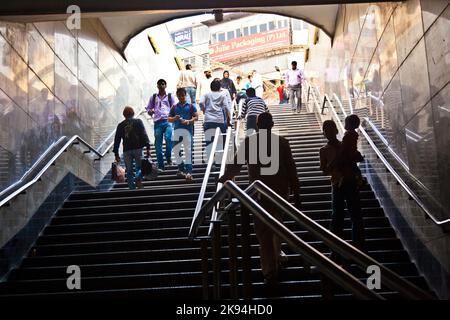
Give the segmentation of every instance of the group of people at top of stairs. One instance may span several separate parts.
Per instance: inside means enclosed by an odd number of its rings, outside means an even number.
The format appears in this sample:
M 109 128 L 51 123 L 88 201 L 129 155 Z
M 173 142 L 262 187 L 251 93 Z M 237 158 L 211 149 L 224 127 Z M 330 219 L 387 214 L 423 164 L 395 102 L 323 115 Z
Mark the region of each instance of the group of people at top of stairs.
M 198 114 L 200 108 L 203 113 L 206 148 L 205 153 L 208 158 L 217 127 L 223 134 L 231 124 L 233 113 L 237 111 L 233 106 L 233 98 L 237 101 L 244 99 L 242 114 L 236 116 L 247 119 L 248 128 L 254 131 L 256 127 L 256 117 L 259 113 L 269 111 L 262 97 L 263 84 L 261 76 L 254 70 L 249 76 L 249 82 L 244 84 L 241 77 L 237 78 L 236 85 L 229 77 L 229 72 L 224 70 L 222 79 L 212 77 L 211 69 L 204 70 L 204 77 L 197 79 L 189 63 L 179 76 L 175 96 L 166 90 L 167 82 L 163 78 L 157 81 L 157 92 L 150 97 L 146 110 L 153 119 L 155 141 L 154 141 L 158 171 L 163 172 L 165 168 L 165 163 L 172 165 L 172 152 L 176 157 L 178 168 L 177 176 L 184 178 L 188 181 L 193 181 L 192 173 L 194 123 L 199 119 Z M 126 170 L 127 181 L 130 189 L 143 188 L 143 176 L 141 172 L 141 162 L 142 148 L 147 147 L 147 156 L 150 156 L 150 148 L 149 139 L 145 131 L 142 121 L 134 118 L 134 110 L 127 105 L 123 113 L 125 120 L 117 126 L 113 151 L 118 162 L 120 161 L 119 146 L 123 139 L 123 154 Z M 163 144 L 165 140 L 165 151 L 163 151 Z
M 244 83 L 241 76 L 236 77 L 236 83 L 230 79 L 228 71 L 224 71 L 222 79 L 212 77 L 212 72 L 209 68 L 204 70 L 204 77 L 198 79 L 192 70 L 192 66 L 188 63 L 185 69 L 180 74 L 177 85 L 176 96 L 166 91 L 167 82 L 163 79 L 158 80 L 157 85 L 158 92 L 152 95 L 146 108 L 148 113 L 153 119 L 154 127 L 155 147 L 158 169 L 161 173 L 165 167 L 165 160 L 168 165 L 172 165 L 172 151 L 174 147 L 182 145 L 184 150 L 184 160 L 179 163 L 177 175 L 184 178 L 188 181 L 192 181 L 192 158 L 194 123 L 198 118 L 198 105 L 204 113 L 204 125 L 206 145 L 206 154 L 209 155 L 215 129 L 219 127 L 222 133 L 226 132 L 226 128 L 231 124 L 232 113 L 239 111 L 233 109 L 233 98 L 239 105 L 240 99 L 244 100 L 241 114 L 237 118 L 246 119 L 248 133 L 253 133 L 256 129 L 256 118 L 258 114 L 269 111 L 262 97 L 263 93 L 263 83 L 262 78 L 255 69 L 248 76 L 248 81 Z M 141 121 L 133 118 L 134 112 L 131 107 L 127 107 L 124 111 L 125 120 L 118 126 L 114 144 L 114 152 L 116 156 L 116 160 L 120 161 L 118 150 L 122 139 L 124 146 L 123 154 L 126 168 L 128 185 L 132 189 L 143 187 L 140 169 L 139 149 L 145 146 L 149 148 L 148 139 Z M 301 104 L 301 85 L 305 78 L 302 71 L 297 68 L 297 63 L 292 61 L 292 69 L 287 72 L 286 76 L 289 92 L 289 99 L 291 103 L 293 112 L 300 112 Z M 163 153 L 163 140 L 167 146 Z M 136 171 L 133 170 L 133 162 Z

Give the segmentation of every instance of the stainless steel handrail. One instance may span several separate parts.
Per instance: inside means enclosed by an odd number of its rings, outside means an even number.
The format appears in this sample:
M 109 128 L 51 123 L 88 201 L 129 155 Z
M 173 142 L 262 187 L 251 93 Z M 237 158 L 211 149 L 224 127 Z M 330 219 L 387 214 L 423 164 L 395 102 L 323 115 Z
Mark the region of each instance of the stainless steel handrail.
M 378 266 L 381 272 L 382 278 L 386 286 L 403 294 L 408 298 L 433 299 L 431 295 L 407 281 L 369 256 L 365 254 L 345 241 L 338 237 L 303 213 L 260 181 L 256 181 L 244 191 L 251 197 L 258 192 L 267 198 L 281 210 L 292 218 L 304 228 L 322 241 L 334 251 L 340 254 L 346 258 L 355 261 L 365 272 L 368 266 Z
M 101 159 L 106 155 L 113 146 L 113 142 L 109 144 L 105 151 L 102 153 L 100 153 L 88 143 L 80 137 L 78 135 L 74 135 L 52 156 L 50 160 L 48 160 L 41 170 L 27 183 L 23 184 L 25 179 L 40 165 L 42 165 L 42 163 L 48 154 L 58 145 L 68 138 L 65 136 L 61 137 L 58 141 L 51 145 L 46 151 L 34 164 L 22 177 L 21 179 L 0 193 L 0 207 L 10 202 L 14 198 L 30 187 L 35 183 L 40 180 L 42 176 L 55 161 L 72 145 L 77 141 L 85 145 L 88 149 L 100 158 L 95 160 Z M 7 195 L 6 194 L 14 189 L 14 191 Z M 5 198 L 1 196 L 6 195 Z
M 239 118 L 241 114 L 244 101 L 245 100 L 241 98 L 238 105 L 238 111 L 236 125 L 234 141 L 236 147 L 237 146 L 239 145 L 240 129 L 242 121 L 243 120 Z
M 229 194 L 238 199 L 242 205 L 246 207 L 267 226 L 283 240 L 289 244 L 296 252 L 301 254 L 310 263 L 317 266 L 324 275 L 357 297 L 363 299 L 374 299 L 385 300 L 381 295 L 371 290 L 355 277 L 345 270 L 300 238 L 275 218 L 263 208 L 246 193 L 242 190 L 232 181 L 227 181 L 221 190 L 214 195 L 202 208 L 198 216 L 195 226 L 195 232 L 200 224 L 200 219 L 206 215 L 217 203 L 221 201 Z
M 389 163 L 382 153 L 378 148 L 362 126 L 360 126 L 359 129 L 360 130 L 371 147 L 387 169 L 408 194 L 419 206 L 432 221 L 437 225 L 444 227 L 450 227 L 450 218 L 443 220 L 438 220 L 431 212 L 422 201 L 400 176 L 396 171 Z M 335 93 L 334 96 L 345 116 L 346 114 L 340 100 Z M 339 117 L 335 118 L 340 122 Z
M 371 128 L 376 134 L 378 137 L 388 149 L 389 153 L 397 160 L 404 169 L 409 171 L 409 167 L 395 152 L 390 146 L 388 142 L 383 136 L 376 126 L 368 117 L 364 117 L 365 122 L 368 123 Z
M 72 136 L 70 139 L 65 136 L 60 137 L 57 141 L 47 148 L 45 152 L 38 158 L 27 172 L 16 182 L 11 185 L 0 193 L 0 208 L 8 203 L 13 199 L 37 182 L 39 181 L 42 176 L 55 161 L 70 147 L 74 144 L 82 143 L 84 145 L 89 149 L 89 152 L 92 152 L 99 157 L 93 161 L 101 160 L 109 151 L 113 146 L 114 142 L 109 143 L 103 152 L 100 151 L 106 141 L 107 141 L 114 135 L 116 130 L 114 129 L 108 136 L 100 146 L 96 149 L 87 142 L 77 135 Z M 63 143 L 65 139 L 69 139 L 44 165 L 45 158 L 49 156 L 54 149 L 59 145 Z M 25 181 L 39 166 L 43 166 L 43 168 L 37 172 L 31 180 L 25 183 Z M 146 112 L 142 111 L 136 116 L 140 116 Z
M 189 232 L 190 236 L 193 230 L 194 223 L 198 217 L 200 211 L 203 204 L 206 190 L 209 180 L 212 166 L 214 162 L 214 156 L 216 152 L 218 141 L 221 133 L 220 128 L 216 128 L 214 139 L 209 156 L 208 163 L 205 171 L 204 178 L 202 184 L 194 213 L 193 218 Z
M 226 182 L 222 190 L 214 195 L 202 208 L 195 225 L 197 229 L 200 225 L 204 217 L 214 204 L 221 200 L 224 196 L 223 189 L 227 190 L 240 201 L 244 205 L 250 209 L 255 204 L 259 206 L 252 198 L 257 192 L 268 199 L 280 210 L 287 214 L 301 226 L 317 238 L 325 243 L 330 249 L 346 258 L 355 262 L 365 271 L 368 266 L 378 266 L 380 269 L 382 283 L 388 287 L 397 291 L 404 296 L 411 299 L 435 299 L 430 294 L 404 279 L 394 272 L 389 269 L 340 238 L 310 218 L 272 190 L 262 182 L 257 179 L 243 191 L 231 181 Z M 266 224 L 281 237 L 284 236 L 278 232 L 270 225 L 278 221 L 272 218 Z M 226 211 L 235 209 L 238 203 L 232 202 L 223 210 Z M 241 201 L 244 194 L 246 198 L 245 202 Z M 317 261 L 313 263 L 318 265 Z M 298 252 L 304 254 L 304 252 Z
M 231 128 L 227 128 L 226 137 L 225 143 L 223 147 L 222 159 L 219 173 L 219 177 L 220 177 L 224 174 L 227 161 L 228 154 L 230 147 L 229 145 L 231 140 Z M 216 221 L 218 217 L 217 216 L 217 210 L 216 205 L 213 209 L 211 216 L 211 221 L 208 236 L 211 236 L 211 234 L 213 230 L 213 221 Z M 216 192 L 219 192 L 220 190 L 223 186 L 223 184 L 219 182 L 217 185 Z

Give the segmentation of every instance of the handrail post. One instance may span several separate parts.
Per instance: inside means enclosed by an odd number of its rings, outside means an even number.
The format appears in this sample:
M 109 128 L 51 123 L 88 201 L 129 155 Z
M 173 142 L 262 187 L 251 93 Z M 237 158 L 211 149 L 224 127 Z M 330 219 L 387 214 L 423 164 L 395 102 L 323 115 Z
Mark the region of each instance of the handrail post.
M 321 114 L 324 115 L 324 109 L 329 107 L 326 106 L 326 102 L 328 101 L 327 95 L 324 95 L 322 106 L 321 110 Z
M 237 249 L 236 232 L 236 211 L 233 209 L 228 212 L 228 235 L 229 257 L 229 267 L 230 273 L 229 277 L 230 283 L 230 295 L 231 299 L 238 299 L 238 293 L 237 270 L 237 252 L 236 247 Z
M 251 299 L 251 257 L 250 234 L 250 220 L 249 213 L 248 209 L 241 205 L 241 235 L 242 257 L 243 279 L 243 295 L 245 299 Z
M 306 101 L 307 99 L 306 103 L 308 104 L 309 103 L 309 99 L 310 95 L 311 85 L 308 84 L 307 98 Z
M 213 296 L 214 300 L 219 300 L 221 297 L 221 283 L 220 279 L 221 275 L 221 234 L 221 221 L 219 220 L 212 221 L 213 227 L 212 259 L 213 267 Z
M 208 241 L 205 237 L 200 240 L 201 250 L 201 258 L 202 280 L 202 295 L 204 300 L 209 300 L 208 274 L 209 269 L 208 266 Z

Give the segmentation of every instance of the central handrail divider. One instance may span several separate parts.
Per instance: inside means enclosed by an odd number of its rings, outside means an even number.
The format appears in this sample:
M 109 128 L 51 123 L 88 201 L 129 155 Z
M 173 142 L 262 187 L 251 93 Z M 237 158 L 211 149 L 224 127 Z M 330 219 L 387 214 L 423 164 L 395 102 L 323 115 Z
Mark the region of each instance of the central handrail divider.
M 242 110 L 243 104 L 245 100 L 241 98 L 238 105 L 238 113 L 236 119 L 237 119 L 236 123 L 235 134 L 235 139 L 234 143 L 236 147 L 239 145 L 239 137 L 240 133 L 241 123 L 243 119 L 240 119 L 240 117 Z
M 423 202 L 408 185 L 392 166 L 390 164 L 383 154 L 375 144 L 366 131 L 361 125 L 359 129 L 369 144 L 383 164 L 386 168 L 408 194 L 419 206 L 430 219 L 437 225 L 442 227 L 444 231 L 450 231 L 450 219 L 440 220 L 435 217 Z M 334 93 L 334 98 L 337 102 L 341 110 L 346 117 L 347 115 L 338 96 Z M 340 119 L 336 115 L 336 118 L 340 124 Z M 334 105 L 331 103 L 332 109 L 334 109 Z M 399 164 L 403 166 L 402 162 Z M 412 176 L 411 179 L 415 180 Z M 371 123 L 369 120 L 369 126 Z
M 226 137 L 226 138 L 222 155 L 222 159 L 219 173 L 219 177 L 221 177 L 224 173 L 228 155 L 230 141 L 231 139 L 231 128 L 227 128 Z M 213 223 L 218 219 L 217 210 L 217 204 L 213 209 L 211 216 L 211 220 L 210 227 L 208 232 L 208 236 L 210 236 L 213 230 Z M 216 192 L 220 191 L 221 187 L 222 188 L 223 184 L 219 182 L 217 185 Z
M 434 299 L 430 294 L 407 281 L 378 262 L 338 237 L 303 213 L 260 181 L 256 180 L 243 191 L 232 181 L 227 181 L 219 192 L 214 195 L 201 209 L 194 224 L 194 231 L 189 237 L 194 237 L 206 214 L 220 201 L 230 194 L 239 200 L 240 204 L 244 206 L 257 216 L 282 239 L 295 248 L 297 252 L 305 256 L 309 262 L 316 266 L 330 279 L 361 298 L 380 298 L 379 294 L 366 296 L 368 290 L 374 293 L 361 283 L 357 278 L 349 279 L 346 271 L 338 266 L 328 258 L 311 247 L 264 210 L 252 197 L 257 193 L 266 197 L 279 209 L 286 213 L 310 233 L 325 243 L 331 250 L 356 263 L 362 268 L 370 266 L 376 266 L 380 267 L 382 282 L 388 287 L 397 291 L 405 297 L 412 299 Z M 224 212 L 234 210 L 238 203 L 234 202 L 225 207 Z M 366 289 L 360 292 L 360 286 L 355 284 L 355 280 Z
M 190 229 L 189 234 L 191 234 L 195 222 L 197 218 L 203 204 L 206 191 L 207 185 L 208 184 L 212 166 L 214 162 L 214 156 L 216 151 L 219 138 L 220 136 L 221 138 L 220 132 L 221 134 L 220 128 L 216 128 L 214 138 L 208 160 L 207 166 L 205 172 L 204 178 L 202 184 L 197 202 L 193 217 L 193 218 Z
M 325 276 L 343 288 L 354 294 L 357 298 L 366 299 L 374 299 L 385 300 L 381 295 L 371 290 L 364 284 L 355 277 L 300 238 L 275 218 L 263 208 L 245 192 L 238 187 L 233 181 L 227 181 L 219 191 L 203 206 L 194 222 L 194 231 L 190 236 L 191 239 L 195 237 L 197 231 L 207 212 L 213 209 L 216 204 L 224 199 L 230 194 L 239 200 L 242 206 L 247 208 L 283 240 L 287 242 L 296 252 L 301 254 L 312 264 L 317 266 Z M 247 189 L 251 188 L 255 185 L 256 181 L 255 182 Z
M 98 148 L 95 148 L 78 135 L 75 135 L 70 138 L 63 136 L 46 149 L 46 150 L 23 175 L 18 181 L 14 183 L 4 190 L 0 192 L 0 208 L 5 205 L 9 204 L 10 201 L 25 191 L 34 184 L 40 180 L 42 176 L 69 147 L 80 143 L 87 147 L 89 152 L 94 153 L 98 158 L 94 159 L 95 162 L 105 157 L 113 146 L 114 142 L 109 143 L 103 152 L 99 152 L 105 144 L 115 133 L 116 129 L 114 129 L 99 146 Z M 137 115 L 140 116 L 146 112 L 142 111 Z M 51 159 L 46 160 L 49 156 Z M 33 175 L 31 179 L 29 175 Z M 39 169 L 40 165 L 43 168 Z

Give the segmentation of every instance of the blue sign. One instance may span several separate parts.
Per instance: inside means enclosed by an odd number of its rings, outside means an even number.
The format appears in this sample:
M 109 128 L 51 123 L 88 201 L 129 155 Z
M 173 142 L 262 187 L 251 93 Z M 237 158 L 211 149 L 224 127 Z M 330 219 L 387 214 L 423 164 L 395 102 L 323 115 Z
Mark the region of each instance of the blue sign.
M 189 46 L 192 46 L 192 28 L 186 28 L 188 29 L 181 30 L 171 34 L 173 42 L 175 43 L 176 47 L 177 48 L 181 48 Z

